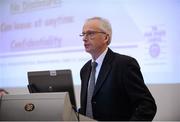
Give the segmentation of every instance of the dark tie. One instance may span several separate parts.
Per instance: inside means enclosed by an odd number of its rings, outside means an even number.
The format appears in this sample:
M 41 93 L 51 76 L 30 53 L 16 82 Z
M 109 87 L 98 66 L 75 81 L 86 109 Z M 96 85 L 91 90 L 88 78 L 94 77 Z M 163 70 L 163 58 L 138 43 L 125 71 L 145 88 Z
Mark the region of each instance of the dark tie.
M 91 101 L 94 89 L 95 85 L 95 76 L 97 63 L 96 62 L 92 62 L 91 65 L 92 66 L 91 73 L 89 80 L 89 84 L 87 96 L 87 101 L 86 112 L 86 116 L 91 117 L 89 118 L 93 118 L 92 107 Z

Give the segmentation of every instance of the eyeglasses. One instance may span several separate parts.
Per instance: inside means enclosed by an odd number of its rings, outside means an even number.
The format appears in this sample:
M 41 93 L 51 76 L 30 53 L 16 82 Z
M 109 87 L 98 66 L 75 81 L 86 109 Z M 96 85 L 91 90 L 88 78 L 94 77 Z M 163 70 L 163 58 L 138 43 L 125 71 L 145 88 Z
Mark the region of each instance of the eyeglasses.
M 82 32 L 84 33 L 80 34 L 80 37 L 85 37 L 85 36 L 89 38 L 93 38 L 95 35 L 96 34 L 100 33 L 105 34 L 107 33 L 100 31 L 88 31 L 86 32 Z

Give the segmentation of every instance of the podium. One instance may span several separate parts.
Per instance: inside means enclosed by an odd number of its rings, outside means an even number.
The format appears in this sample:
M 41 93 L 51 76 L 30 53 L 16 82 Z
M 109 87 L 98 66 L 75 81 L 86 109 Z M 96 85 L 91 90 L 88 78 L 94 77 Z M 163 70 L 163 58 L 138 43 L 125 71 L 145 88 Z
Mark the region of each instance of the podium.
M 6 95 L 1 98 L 0 103 L 0 120 L 3 121 L 77 121 L 77 114 L 72 107 L 70 101 L 68 92 L 57 92 L 59 93 L 53 92 L 55 93 L 36 93 L 32 94 L 14 95 Z
M 81 114 L 79 114 L 79 121 L 92 121 L 90 122 L 95 121 L 97 120 L 92 119 Z

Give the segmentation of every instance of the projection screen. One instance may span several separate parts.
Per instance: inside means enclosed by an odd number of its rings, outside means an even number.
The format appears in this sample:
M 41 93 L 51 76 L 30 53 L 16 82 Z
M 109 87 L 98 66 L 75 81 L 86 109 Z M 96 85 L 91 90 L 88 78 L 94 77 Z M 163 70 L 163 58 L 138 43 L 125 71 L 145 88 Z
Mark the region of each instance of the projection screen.
M 145 0 L 76 0 L 1 0 L 0 3 L 0 87 L 23 87 L 28 85 L 27 72 L 30 71 L 51 70 L 66 69 L 71 69 L 73 74 L 73 80 L 75 85 L 80 85 L 80 78 L 79 74 L 81 67 L 92 57 L 84 50 L 82 38 L 78 35 L 82 32 L 82 27 L 85 20 L 91 17 L 98 16 L 103 17 L 109 20 L 112 26 L 113 32 L 112 42 L 109 46 L 113 51 L 135 57 L 138 61 L 141 67 L 145 82 L 148 84 L 157 84 L 180 83 L 179 71 L 180 67 L 180 28 L 179 24 L 180 18 L 180 0 L 153 0 L 149 1 Z

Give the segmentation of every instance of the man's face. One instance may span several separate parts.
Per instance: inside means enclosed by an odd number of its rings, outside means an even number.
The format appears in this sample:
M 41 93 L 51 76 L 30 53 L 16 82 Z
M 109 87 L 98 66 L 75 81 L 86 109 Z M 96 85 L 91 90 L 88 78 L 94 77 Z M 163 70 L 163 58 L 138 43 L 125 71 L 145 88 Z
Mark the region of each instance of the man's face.
M 83 37 L 84 45 L 86 52 L 88 52 L 92 55 L 96 55 L 97 54 L 107 47 L 107 34 L 103 31 L 100 29 L 100 22 L 97 20 L 91 20 L 89 21 L 84 24 L 82 33 Z

